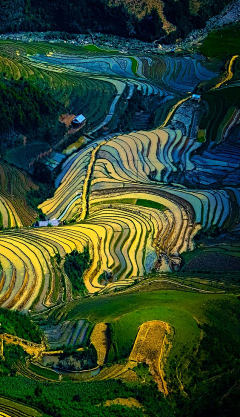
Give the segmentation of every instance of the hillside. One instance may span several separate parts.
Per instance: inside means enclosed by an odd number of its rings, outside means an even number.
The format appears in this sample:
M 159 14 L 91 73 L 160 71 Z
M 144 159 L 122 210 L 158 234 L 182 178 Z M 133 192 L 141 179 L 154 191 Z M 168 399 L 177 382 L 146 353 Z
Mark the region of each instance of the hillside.
M 185 36 L 191 29 L 203 26 L 206 20 L 229 2 L 198 0 L 133 1 L 109 0 L 70 0 L 68 4 L 55 0 L 2 0 L 0 22 L 4 31 L 11 30 L 16 33 L 0 35 L 0 231 L 0 416 L 69 417 L 239 417 L 240 367 L 240 54 L 240 26 L 238 22 L 211 32 L 211 18 L 206 28 L 173 45 L 161 45 Z M 159 41 L 151 43 L 120 37 L 115 34 Z M 84 126 L 70 123 L 78 115 L 84 116 Z M 238 13 L 227 7 L 232 22 Z
M 0 32 L 35 31 L 57 30 L 72 33 L 82 33 L 91 31 L 115 34 L 127 37 L 135 37 L 149 42 L 164 36 L 166 43 L 186 35 L 193 29 L 203 27 L 208 19 L 222 10 L 228 4 L 233 0 L 189 0 L 164 0 L 138 0 L 72 0 L 66 4 L 58 0 L 49 1 L 45 0 L 28 1 L 22 0 L 3 0 L 1 3 Z

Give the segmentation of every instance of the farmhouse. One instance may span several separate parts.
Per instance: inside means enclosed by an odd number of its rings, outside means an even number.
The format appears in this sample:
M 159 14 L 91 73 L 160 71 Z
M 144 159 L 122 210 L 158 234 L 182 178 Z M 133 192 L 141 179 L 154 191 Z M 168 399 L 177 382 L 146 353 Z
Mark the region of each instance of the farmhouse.
M 201 95 L 196 94 L 192 94 L 192 100 L 194 100 L 200 102 L 201 100 Z
M 82 114 L 81 114 L 77 116 L 73 119 L 72 124 L 72 126 L 75 128 L 80 128 L 84 126 L 86 122 L 86 119 L 84 115 Z
M 55 219 L 51 219 L 53 220 L 41 221 L 37 221 L 35 225 L 37 227 L 43 227 L 54 226 L 58 226 L 59 224 L 59 220 Z

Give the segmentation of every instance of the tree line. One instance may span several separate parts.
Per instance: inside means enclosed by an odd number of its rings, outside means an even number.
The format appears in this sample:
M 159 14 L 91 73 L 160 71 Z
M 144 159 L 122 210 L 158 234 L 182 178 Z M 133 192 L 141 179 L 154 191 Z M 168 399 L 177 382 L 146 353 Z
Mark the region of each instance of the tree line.
M 63 111 L 64 107 L 60 102 L 55 99 L 50 91 L 47 87 L 42 87 L 27 81 L 21 78 L 21 80 L 5 79 L 4 74 L 0 78 L 0 112 L 1 116 L 0 133 L 1 149 L 6 149 L 24 143 L 18 143 L 20 134 L 27 136 L 26 141 L 33 141 L 39 139 L 51 144 L 63 126 L 58 121 L 60 113 Z
M 231 0 L 206 0 L 200 2 L 200 7 L 196 15 L 192 15 L 190 11 L 189 0 L 165 0 L 164 13 L 167 19 L 177 27 L 176 31 L 167 36 L 163 28 L 162 23 L 157 11 L 154 9 L 141 19 L 130 13 L 125 6 L 124 1 L 118 2 L 117 6 L 110 7 L 107 0 L 72 0 L 65 2 L 58 0 L 1 0 L 0 32 L 37 31 L 65 31 L 71 33 L 86 33 L 86 31 L 92 31 L 99 32 L 127 37 L 132 37 L 146 41 L 152 41 L 159 37 L 165 37 L 165 42 L 170 42 L 180 36 L 184 36 L 189 33 L 192 29 L 203 27 L 206 21 L 215 14 L 219 13 Z

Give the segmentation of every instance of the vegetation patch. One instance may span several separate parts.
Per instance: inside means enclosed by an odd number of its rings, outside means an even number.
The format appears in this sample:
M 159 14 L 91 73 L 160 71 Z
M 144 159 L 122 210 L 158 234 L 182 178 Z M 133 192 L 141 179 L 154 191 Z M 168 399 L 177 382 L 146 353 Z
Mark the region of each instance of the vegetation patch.
M 201 121 L 200 125 L 200 129 L 206 129 L 206 135 L 207 141 L 214 141 L 218 142 L 221 137 L 220 126 L 228 111 L 231 108 L 240 106 L 240 87 L 234 86 L 210 91 L 207 92 L 203 92 L 202 97 L 208 103 L 208 108 Z
M 89 44 L 91 45 L 84 45 L 84 49 L 85 49 L 92 52 L 97 52 L 106 54 L 107 53 L 114 54 L 112 53 L 117 54 L 120 52 L 118 50 L 104 49 L 97 46 L 93 44 Z
M 137 205 L 141 206 L 146 207 L 154 208 L 160 211 L 163 211 L 167 209 L 168 208 L 163 205 L 154 201 L 150 200 L 137 199 L 136 204 Z
M 64 269 L 70 280 L 74 291 L 78 294 L 84 295 L 86 293 L 86 289 L 83 278 L 85 270 L 89 268 L 91 263 L 89 251 L 89 247 L 85 247 L 82 254 L 75 250 L 65 256 Z
M 106 323 L 101 323 L 96 324 L 91 334 L 90 340 L 92 345 L 94 346 L 97 352 L 97 359 L 98 365 L 102 366 L 104 363 L 107 355 L 108 349 L 108 340 L 107 336 L 108 332 L 108 327 Z
M 0 329 L 0 333 L 6 333 L 28 340 L 32 341 L 36 343 L 41 343 L 42 333 L 40 329 L 27 315 L 1 308 L 0 309 L 0 322 L 1 324 Z
M 189 261 L 183 266 L 182 271 L 191 272 L 200 272 L 198 271 L 205 272 L 218 272 L 216 271 L 223 272 L 240 272 L 240 257 L 232 256 L 218 251 L 214 252 L 200 250 L 191 256 Z
M 204 41 L 202 46 L 200 48 L 200 52 L 209 57 L 225 58 L 233 55 L 240 54 L 240 25 L 238 22 L 237 24 L 228 26 L 228 27 L 221 29 L 212 31 L 207 37 Z
M 47 379 L 51 379 L 56 381 L 59 380 L 59 374 L 50 369 L 40 366 L 39 366 L 35 364 L 30 364 L 29 369 L 35 374 L 43 377 Z
M 62 104 L 55 100 L 49 89 L 45 88 L 39 88 L 39 86 L 24 80 L 7 80 L 1 77 L 0 82 L 0 103 L 1 123 L 0 128 L 1 150 L 13 147 L 13 141 L 15 146 L 19 145 L 19 137 L 14 135 L 14 133 L 22 133 L 32 140 L 34 138 L 45 138 L 46 142 L 51 142 L 55 132 L 51 131 L 53 125 L 58 124 L 59 115 L 63 107 Z M 22 138 L 22 142 L 26 142 L 27 138 Z M 12 134 L 8 135 L 11 130 Z
M 114 405 L 120 405 L 131 408 L 142 408 L 142 404 L 139 401 L 132 397 L 130 397 L 126 399 L 124 398 L 117 398 L 113 400 L 107 400 L 104 405 L 108 407 Z
M 129 358 L 129 361 L 133 361 L 137 363 L 141 363 L 144 362 L 149 365 L 149 370 L 153 376 L 158 385 L 158 389 L 165 394 L 168 394 L 166 382 L 164 381 L 163 374 L 163 370 L 161 369 L 162 363 L 163 353 L 165 346 L 165 339 L 167 334 L 170 330 L 168 324 L 160 321 L 155 320 L 144 323 L 140 326 L 134 345 Z

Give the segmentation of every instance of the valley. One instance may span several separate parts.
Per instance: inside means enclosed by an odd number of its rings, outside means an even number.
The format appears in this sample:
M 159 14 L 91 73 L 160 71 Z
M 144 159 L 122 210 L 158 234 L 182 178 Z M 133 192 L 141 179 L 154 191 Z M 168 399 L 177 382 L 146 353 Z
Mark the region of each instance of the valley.
M 14 86 L 27 98 L 21 112 L 6 111 L 6 127 L 1 130 L 0 199 L 0 416 L 27 415 L 64 417 L 86 416 L 179 416 L 200 417 L 204 415 L 237 416 L 234 401 L 238 393 L 239 369 L 239 326 L 240 253 L 239 249 L 240 195 L 240 62 L 238 41 L 239 23 L 211 32 L 199 45 L 194 43 L 188 51 L 176 46 L 170 50 L 143 43 L 126 45 L 89 43 L 89 38 L 76 43 L 47 40 L 27 35 L 2 36 L 0 40 L 0 69 L 3 86 L 11 92 Z M 26 92 L 31 92 L 39 117 L 24 130 L 32 103 Z M 70 122 L 79 114 L 85 121 L 76 128 Z M 5 95 L 1 100 L 11 107 Z M 219 39 L 226 40 L 220 47 Z M 232 30 L 237 40 L 233 42 Z

